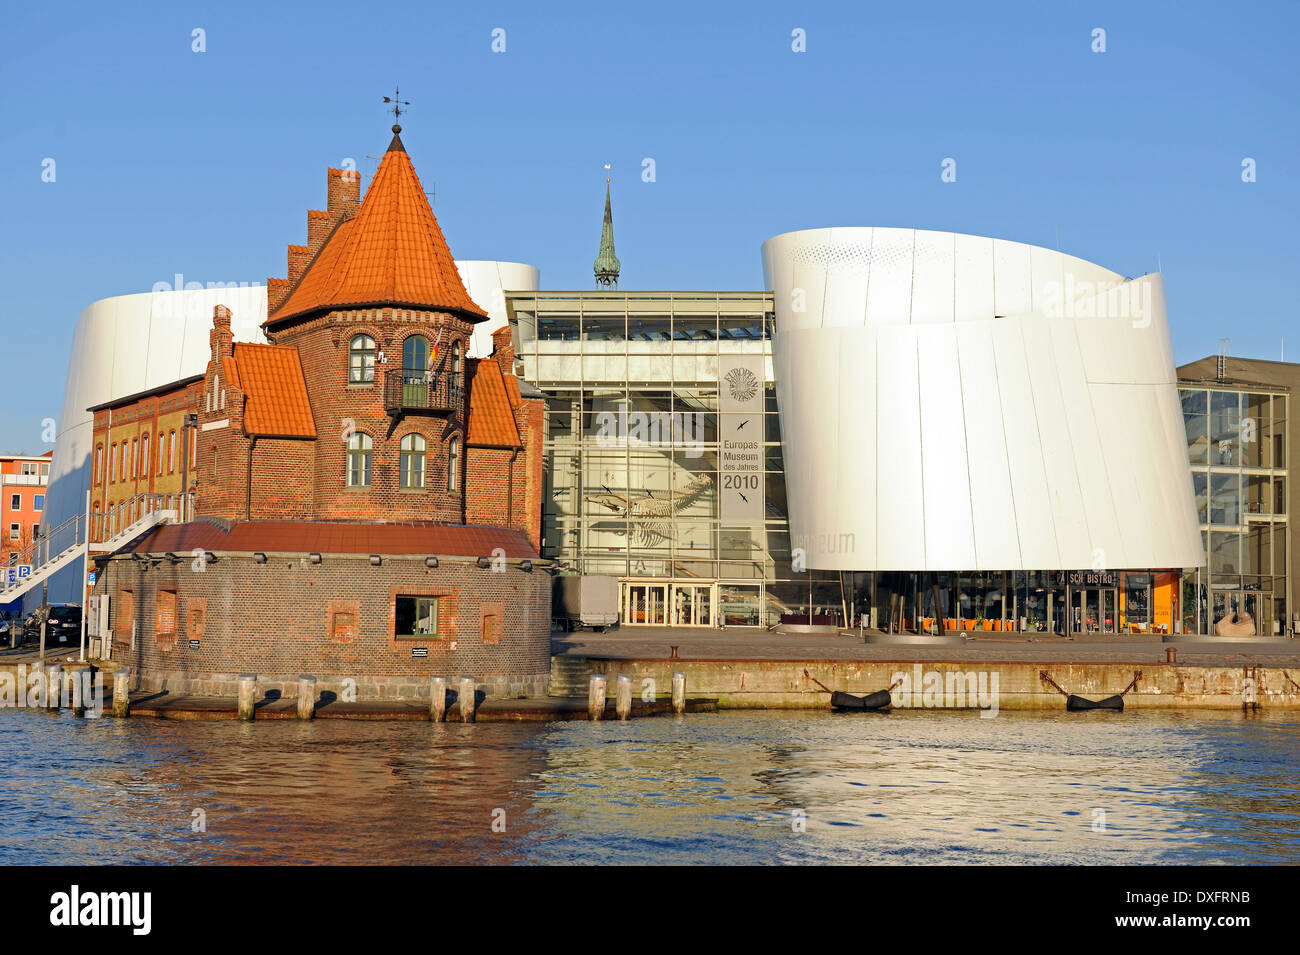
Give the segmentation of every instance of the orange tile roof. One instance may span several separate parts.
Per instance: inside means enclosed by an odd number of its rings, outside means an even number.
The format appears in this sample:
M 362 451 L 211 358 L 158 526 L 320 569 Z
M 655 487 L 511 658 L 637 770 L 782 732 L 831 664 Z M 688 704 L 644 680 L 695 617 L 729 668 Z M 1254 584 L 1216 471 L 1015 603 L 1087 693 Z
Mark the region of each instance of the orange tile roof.
M 224 362 L 228 379 L 245 393 L 244 427 L 247 434 L 290 437 L 313 437 L 317 434 L 298 351 L 295 347 L 245 343 L 234 343 L 232 357 Z
M 514 448 L 522 447 L 505 381 L 497 361 L 490 358 L 467 360 L 467 380 L 469 391 L 469 409 L 467 442 L 472 445 L 504 446 Z
M 508 559 L 537 559 L 538 554 L 524 535 L 513 529 L 468 525 L 442 525 L 429 522 L 391 523 L 284 521 L 235 522 L 228 532 L 212 522 L 202 521 L 162 525 L 118 553 L 190 553 L 195 547 L 214 552 L 245 552 L 345 554 L 490 556 L 498 546 Z
M 394 305 L 433 308 L 457 313 L 471 321 L 482 321 L 487 313 L 469 298 L 449 249 L 412 164 L 396 135 L 377 171 L 356 214 L 340 223 L 287 297 L 266 320 L 268 325 L 315 311 L 342 306 Z

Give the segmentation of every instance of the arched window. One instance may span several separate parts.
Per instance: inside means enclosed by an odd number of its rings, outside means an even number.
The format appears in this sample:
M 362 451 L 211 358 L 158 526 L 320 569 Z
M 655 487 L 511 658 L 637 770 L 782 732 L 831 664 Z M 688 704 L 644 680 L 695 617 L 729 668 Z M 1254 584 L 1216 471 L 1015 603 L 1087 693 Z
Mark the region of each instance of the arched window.
M 400 487 L 405 488 L 423 488 L 425 484 L 425 471 L 426 443 L 424 437 L 418 434 L 408 434 L 400 441 Z
M 403 377 L 423 379 L 430 366 L 430 349 L 428 340 L 423 335 L 414 335 L 407 338 L 403 344 Z
M 160 477 L 164 472 L 164 434 L 160 430 L 157 435 L 156 456 L 157 454 L 157 473 Z
M 371 474 L 373 441 L 369 435 L 361 432 L 356 432 L 349 437 L 347 444 L 347 487 L 369 487 L 371 483 Z
M 361 334 L 352 338 L 349 347 L 349 383 L 370 383 L 374 381 L 376 356 L 376 344 L 374 339 L 367 335 Z
M 453 387 L 458 388 L 463 388 L 463 373 L 461 347 L 461 342 L 458 340 L 453 340 L 451 350 L 451 368 Z
M 152 460 L 150 456 L 150 433 L 144 433 L 141 439 L 140 466 L 140 475 L 142 479 L 147 479 L 151 472 Z
M 103 445 L 101 443 L 96 445 L 95 460 L 95 474 L 94 483 L 97 486 L 103 483 Z
M 116 481 L 118 458 L 117 444 L 113 443 L 110 448 L 109 459 L 109 469 L 108 480 L 110 484 Z
M 458 435 L 453 435 L 448 444 L 448 458 L 447 489 L 449 493 L 456 493 L 459 488 L 459 479 L 461 452 L 460 445 L 460 439 Z
M 169 437 L 168 472 L 175 473 L 176 453 L 176 430 L 171 430 Z

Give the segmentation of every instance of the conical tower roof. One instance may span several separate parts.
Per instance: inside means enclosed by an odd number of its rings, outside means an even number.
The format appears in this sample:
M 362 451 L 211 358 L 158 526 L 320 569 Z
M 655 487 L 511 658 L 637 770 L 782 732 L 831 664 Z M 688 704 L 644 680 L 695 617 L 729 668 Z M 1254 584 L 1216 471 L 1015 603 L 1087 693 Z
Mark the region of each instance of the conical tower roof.
M 314 312 L 340 307 L 391 306 L 445 310 L 473 322 L 486 320 L 486 312 L 468 296 L 444 237 L 400 137 L 400 127 L 394 125 L 394 136 L 355 216 L 341 220 L 294 287 L 266 321 L 268 325 Z
M 607 185 L 605 205 L 599 252 L 594 262 L 594 273 L 598 286 L 607 288 L 612 287 L 616 288 L 620 270 L 620 262 L 615 254 L 609 181 L 607 177 Z

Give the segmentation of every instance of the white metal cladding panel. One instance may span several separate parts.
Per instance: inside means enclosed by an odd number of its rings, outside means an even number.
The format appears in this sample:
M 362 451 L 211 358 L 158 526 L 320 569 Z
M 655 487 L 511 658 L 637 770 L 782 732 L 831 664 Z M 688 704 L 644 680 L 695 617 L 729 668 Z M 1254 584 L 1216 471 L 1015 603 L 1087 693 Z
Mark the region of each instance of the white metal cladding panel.
M 865 319 L 868 279 L 868 270 L 864 268 L 854 268 L 833 264 L 825 270 L 825 300 L 820 316 L 822 325 L 826 327 L 839 326 L 863 326 Z M 815 293 L 816 286 L 808 290 Z
M 847 493 L 831 506 L 838 512 L 832 518 L 852 530 L 853 550 L 843 555 L 844 564 L 839 569 L 858 569 L 876 558 L 878 475 L 877 457 L 878 431 L 874 402 L 877 374 L 876 335 L 874 330 L 860 328 L 844 330 L 839 357 L 838 379 L 841 389 L 838 401 L 841 412 L 837 447 L 845 463 Z
M 1152 289 L 1151 323 L 1025 313 L 1029 303 L 1044 311 L 1051 283 L 1071 284 L 1073 295 L 1093 294 L 1120 277 L 1091 263 L 1032 247 L 976 237 L 893 229 L 838 229 L 785 234 L 763 244 L 765 270 L 776 296 L 778 328 L 810 327 L 809 338 L 778 336 L 773 348 L 778 369 L 798 346 L 800 375 L 817 379 L 815 388 L 783 388 L 780 401 L 787 454 L 810 455 L 788 478 L 792 533 L 810 535 L 852 533 L 860 544 L 854 555 L 808 565 L 826 569 L 938 569 L 952 543 L 934 533 L 934 522 L 961 527 L 930 495 L 953 489 L 951 476 L 931 471 L 936 443 L 942 461 L 955 450 L 954 421 L 964 445 L 974 569 L 1090 568 L 1098 546 L 1111 566 L 1192 566 L 1202 560 L 1159 276 L 1147 277 Z M 792 315 L 787 305 L 798 257 L 849 273 L 869 266 L 865 343 L 875 335 L 874 380 L 854 376 L 859 349 L 852 327 L 860 316 L 832 315 L 851 305 L 860 284 L 851 280 L 832 287 L 833 302 L 809 295 L 807 314 Z M 956 246 L 952 261 L 954 314 L 971 331 L 955 338 L 958 372 L 951 373 L 948 344 L 926 336 L 945 327 L 918 320 L 933 316 L 946 284 L 928 272 L 949 240 Z M 1112 382 L 1156 388 L 1155 408 L 1145 397 L 1121 414 Z M 874 455 L 865 452 L 868 434 L 858 420 L 869 416 L 875 422 Z M 1005 445 L 998 467 L 982 447 L 997 443 L 999 428 Z M 946 368 L 959 384 L 956 399 L 947 376 L 935 383 L 930 371 Z M 816 344 L 818 324 L 839 325 L 827 342 Z M 875 477 L 874 500 L 869 513 L 858 505 Z M 824 430 L 828 400 L 835 407 L 833 439 Z M 839 388 L 822 388 L 831 368 Z M 1127 457 L 1116 448 L 1126 443 L 1138 445 Z M 1057 290 L 1059 307 L 1069 300 L 1063 288 Z M 861 544 L 874 536 L 874 551 Z
M 1153 416 L 1158 413 L 1158 400 L 1154 387 L 1146 385 L 1092 385 L 1098 426 L 1106 437 L 1107 454 L 1106 459 L 1117 518 L 1129 550 L 1134 554 L 1174 550 L 1161 540 L 1159 528 L 1168 505 L 1164 500 L 1171 490 L 1160 476 L 1167 450 L 1163 438 L 1153 429 Z M 1109 568 L 1135 566 L 1107 550 L 1105 565 Z
M 1127 567 L 1127 550 L 1117 518 L 1107 467 L 1107 458 L 1101 438 L 1094 405 L 1107 399 L 1106 392 L 1089 389 L 1078 347 L 1082 322 L 1071 320 L 1050 320 L 1045 323 L 1051 330 L 1059 381 L 1064 402 L 1065 421 L 1069 430 L 1088 528 L 1089 560 L 1079 567 Z
M 1038 436 L 1047 476 L 1047 485 L 1061 558 L 1066 567 L 1085 568 L 1092 566 L 1087 520 L 1066 411 L 1050 328 L 1042 320 L 1017 320 L 1024 337 L 1026 357 L 1037 416 Z
M 1152 428 L 1163 432 L 1164 457 L 1160 465 L 1160 478 L 1163 485 L 1162 498 L 1166 506 L 1156 530 L 1162 540 L 1178 544 L 1177 559 L 1163 565 L 1173 567 L 1204 566 L 1205 552 L 1198 524 L 1195 520 L 1188 522 L 1186 515 L 1196 515 L 1196 507 L 1184 426 L 1182 422 L 1181 401 L 1174 383 L 1154 387 L 1158 409 Z
M 905 325 L 879 326 L 877 333 L 877 371 L 875 412 L 877 419 L 877 567 L 885 570 L 926 569 L 924 514 L 916 340 L 912 329 Z
M 1053 289 L 1059 293 L 1062 286 L 1065 269 L 1065 259 L 1057 252 L 1033 246 L 1029 247 L 1031 278 L 1031 309 L 1038 314 L 1043 314 L 1045 301 Z
M 920 232 L 915 247 L 915 271 L 913 284 L 911 322 L 916 323 L 950 323 L 954 321 L 954 294 L 956 265 L 954 251 L 954 235 Z
M 954 324 L 914 326 L 918 352 L 921 440 L 921 462 L 924 479 L 925 535 L 926 570 L 959 570 L 976 566 L 976 552 L 971 511 L 971 492 L 967 461 L 968 449 L 963 418 L 961 378 Z
M 1007 445 L 1007 459 L 1015 510 L 1015 524 L 1019 537 L 1020 567 L 1027 569 L 1062 568 L 1060 550 L 1043 443 L 1040 437 L 1040 416 L 1032 387 L 1025 342 L 1020 320 L 1004 319 L 991 323 L 1001 406 L 1001 421 Z
M 841 382 L 838 374 L 842 329 L 833 329 L 820 332 L 809 332 L 801 336 L 807 346 L 797 354 L 792 385 L 802 396 L 803 413 L 800 426 L 809 430 L 816 443 L 809 451 L 807 460 L 801 462 L 803 480 L 800 485 L 810 489 L 811 500 L 803 503 L 815 510 L 814 526 L 821 528 L 840 524 L 838 504 L 854 493 L 855 478 L 852 459 L 841 454 L 838 442 L 841 421 L 846 411 L 851 415 L 853 409 L 845 407 L 843 384 L 851 387 L 850 382 Z
M 1005 316 L 1019 315 L 1031 311 L 1030 247 L 1022 244 L 1003 240 L 994 240 L 994 307 L 996 315 Z
M 820 258 L 816 260 L 795 260 L 792 269 L 793 285 L 785 291 L 784 313 L 789 316 L 789 324 L 791 328 L 820 327 L 823 323 L 827 278 L 827 266 Z M 801 306 L 803 311 L 797 312 L 793 310 Z
M 957 235 L 955 259 L 955 305 L 957 321 L 988 321 L 994 317 L 993 248 L 994 240 L 984 237 Z
M 911 312 L 913 230 L 874 229 L 867 303 L 867 323 L 907 323 Z
M 475 326 L 471 337 L 468 355 L 472 357 L 485 357 L 492 352 L 492 333 L 508 323 L 504 291 L 536 291 L 539 287 L 540 272 L 536 267 L 522 263 L 481 260 L 457 260 L 455 264 L 471 299 L 488 313 L 488 320 Z
M 975 554 L 975 561 L 967 566 L 987 567 L 997 564 L 1009 569 L 1022 567 L 1018 523 L 1010 473 L 1010 452 L 1003 423 L 1002 369 L 998 366 L 993 341 L 994 323 L 967 323 L 955 325 L 961 374 L 962 408 L 970 485 Z

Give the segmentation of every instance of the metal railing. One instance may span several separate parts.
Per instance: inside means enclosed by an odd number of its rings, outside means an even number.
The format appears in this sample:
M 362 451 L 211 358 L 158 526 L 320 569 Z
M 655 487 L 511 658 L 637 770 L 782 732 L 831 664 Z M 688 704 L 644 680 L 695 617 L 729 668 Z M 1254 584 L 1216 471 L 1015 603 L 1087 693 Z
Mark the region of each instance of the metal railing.
M 40 474 L 21 474 L 5 473 L 0 476 L 0 484 L 16 486 L 48 486 L 48 475 Z
M 463 409 L 464 391 L 458 376 L 401 372 L 395 371 L 386 373 L 385 379 L 384 398 L 385 409 L 389 412 L 423 411 L 459 415 Z
M 0 594 L 25 586 L 34 577 L 39 577 L 44 568 L 72 554 L 80 554 L 88 546 L 113 540 L 156 512 L 168 512 L 168 517 L 178 522 L 184 522 L 192 518 L 194 503 L 194 492 L 183 494 L 146 493 L 134 496 L 119 503 L 105 512 L 94 512 L 89 517 L 89 524 L 85 514 L 78 514 L 57 526 L 44 531 L 31 543 L 16 554 L 10 565 L 31 567 L 29 576 L 9 582 L 6 576 L 0 579 Z
M 186 522 L 192 517 L 194 502 L 194 491 L 183 494 L 145 493 L 123 500 L 106 511 L 92 513 L 90 527 L 92 543 L 101 543 L 118 536 L 156 511 L 174 511 L 176 522 Z

